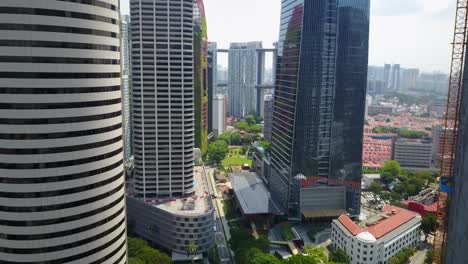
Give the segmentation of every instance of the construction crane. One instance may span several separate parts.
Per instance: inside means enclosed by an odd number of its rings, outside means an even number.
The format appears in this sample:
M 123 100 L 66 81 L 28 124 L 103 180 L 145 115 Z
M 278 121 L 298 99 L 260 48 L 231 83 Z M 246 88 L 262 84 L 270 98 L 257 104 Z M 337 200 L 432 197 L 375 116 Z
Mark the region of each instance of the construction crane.
M 452 56 L 448 92 L 447 105 L 445 117 L 445 126 L 443 130 L 441 157 L 440 184 L 438 198 L 437 223 L 433 246 L 433 257 L 432 262 L 435 264 L 440 264 L 444 263 L 444 256 L 447 236 L 449 207 L 450 195 L 453 191 L 453 180 L 455 160 L 457 133 L 458 129 L 460 102 L 460 97 L 462 89 L 467 38 L 468 14 L 468 0 L 456 0 L 457 2 L 455 23 L 452 52 Z

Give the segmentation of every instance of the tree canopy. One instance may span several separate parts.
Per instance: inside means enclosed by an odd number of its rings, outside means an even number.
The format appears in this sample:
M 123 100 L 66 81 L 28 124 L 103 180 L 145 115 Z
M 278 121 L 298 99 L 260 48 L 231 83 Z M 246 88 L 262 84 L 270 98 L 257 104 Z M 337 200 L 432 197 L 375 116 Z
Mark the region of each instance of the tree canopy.
M 208 159 L 211 163 L 216 164 L 220 164 L 221 162 L 226 156 L 229 150 L 229 147 L 227 143 L 223 140 L 217 140 L 209 145 L 208 148 Z
M 383 173 L 387 173 L 392 176 L 395 177 L 399 176 L 399 175 L 401 172 L 401 168 L 399 162 L 394 160 L 388 160 L 390 161 L 386 161 L 381 171 Z
M 421 228 L 422 230 L 425 234 L 425 240 L 427 240 L 427 238 L 430 233 L 435 231 L 437 220 L 434 214 L 425 214 L 423 218 L 421 224 Z
M 416 249 L 412 248 L 405 248 L 400 252 L 395 255 L 389 259 L 389 264 L 406 264 L 412 256 L 416 253 Z
M 338 249 L 330 253 L 329 258 L 330 261 L 335 263 L 339 263 L 346 264 L 350 263 L 351 261 L 350 257 L 347 255 L 345 251 L 341 249 Z
M 128 237 L 128 255 L 130 264 L 152 264 L 156 263 L 165 264 L 169 264 L 173 263 L 170 257 L 148 246 L 144 240 L 137 238 Z

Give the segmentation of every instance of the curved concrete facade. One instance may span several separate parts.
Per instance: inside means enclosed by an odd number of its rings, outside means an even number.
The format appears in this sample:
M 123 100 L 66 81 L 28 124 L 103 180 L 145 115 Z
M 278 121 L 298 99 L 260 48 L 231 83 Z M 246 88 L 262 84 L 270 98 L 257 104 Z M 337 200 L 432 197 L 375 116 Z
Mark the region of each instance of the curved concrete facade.
M 1 0 L 0 5 L 0 231 L 0 263 L 126 263 L 126 222 L 123 161 L 121 101 L 119 0 Z
M 194 192 L 193 168 L 194 162 L 194 135 L 195 131 L 194 86 L 193 15 L 194 9 L 193 0 L 130 0 L 131 23 L 133 90 L 133 120 L 135 171 L 135 194 L 145 199 L 150 198 L 180 197 Z
M 128 197 L 129 230 L 136 233 L 148 241 L 164 248 L 169 251 L 185 254 L 187 245 L 191 242 L 197 243 L 199 253 L 206 253 L 209 249 L 213 247 L 214 237 L 214 209 L 211 205 L 206 211 L 198 213 L 181 214 L 169 211 L 147 203 L 142 202 L 134 198 Z

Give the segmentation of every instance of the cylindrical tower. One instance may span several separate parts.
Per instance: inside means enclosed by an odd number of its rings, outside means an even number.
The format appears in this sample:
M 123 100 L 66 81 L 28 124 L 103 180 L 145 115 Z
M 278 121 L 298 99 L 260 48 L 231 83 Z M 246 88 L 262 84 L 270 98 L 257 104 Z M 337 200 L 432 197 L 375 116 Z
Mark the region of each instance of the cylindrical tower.
M 122 135 L 119 20 L 119 0 L 1 0 L 0 5 L 0 263 L 126 263 L 126 230 Z
M 193 0 L 130 0 L 131 26 L 133 89 L 132 93 L 133 115 L 135 170 L 135 194 L 145 199 L 183 196 L 194 192 L 194 179 L 193 175 L 194 157 L 194 81 L 193 30 Z

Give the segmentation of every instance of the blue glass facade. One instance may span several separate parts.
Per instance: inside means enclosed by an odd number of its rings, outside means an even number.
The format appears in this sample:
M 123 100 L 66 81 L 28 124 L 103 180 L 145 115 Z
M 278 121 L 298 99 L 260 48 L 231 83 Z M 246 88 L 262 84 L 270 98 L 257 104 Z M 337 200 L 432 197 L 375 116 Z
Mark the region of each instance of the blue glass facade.
M 362 140 L 367 79 L 369 23 L 369 0 L 282 0 L 281 24 L 278 55 L 272 140 L 272 167 L 270 188 L 277 201 L 289 210 L 290 214 L 297 214 L 298 195 L 294 193 L 292 178 L 300 173 L 308 177 L 324 177 L 347 185 L 347 208 L 355 213 L 359 212 L 359 202 L 362 152 Z

